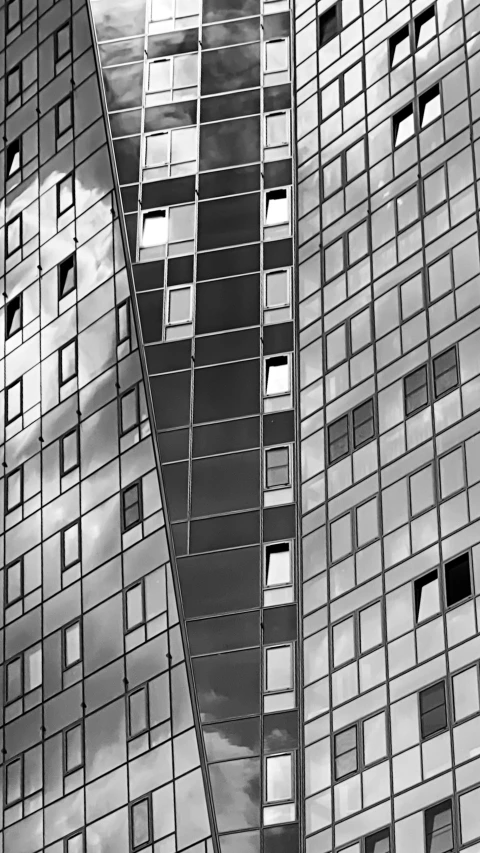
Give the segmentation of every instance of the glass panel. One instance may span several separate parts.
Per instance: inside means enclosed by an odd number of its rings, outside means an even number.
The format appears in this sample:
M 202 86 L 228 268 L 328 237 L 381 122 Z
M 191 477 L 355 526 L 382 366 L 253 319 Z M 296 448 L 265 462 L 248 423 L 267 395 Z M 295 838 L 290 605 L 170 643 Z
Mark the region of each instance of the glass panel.
M 265 116 L 265 143 L 267 147 L 286 145 L 288 142 L 289 137 L 288 130 L 287 113 L 276 113 Z
M 266 798 L 267 802 L 273 802 L 292 799 L 293 795 L 292 774 L 292 754 L 269 756 L 266 759 Z
M 281 40 L 265 42 L 265 70 L 268 72 L 276 72 L 286 70 L 288 69 L 288 43 L 286 39 Z
M 66 665 L 69 666 L 79 661 L 81 657 L 80 642 L 80 627 L 78 623 L 67 628 L 65 632 L 65 649 Z
M 185 287 L 183 288 L 177 288 L 169 289 L 168 294 L 167 323 L 172 324 L 190 322 L 191 318 L 191 287 Z
M 145 162 L 147 166 L 167 163 L 169 158 L 169 136 L 168 132 L 152 135 L 146 137 L 146 149 Z
M 290 304 L 290 299 L 289 276 L 287 270 L 271 272 L 266 273 L 266 294 L 265 296 L 267 308 L 274 308 Z
M 266 586 L 276 586 L 291 583 L 291 565 L 290 548 L 287 542 L 273 545 L 266 546 Z
M 162 245 L 167 242 L 168 233 L 167 212 L 166 209 L 144 214 L 143 222 L 142 245 L 145 248 Z
M 289 690 L 293 689 L 292 670 L 292 649 L 290 645 L 284 646 L 272 647 L 266 649 L 266 692 Z
M 266 193 L 266 213 L 265 224 L 269 226 L 286 222 L 289 220 L 287 190 L 274 190 Z
M 270 358 L 266 360 L 266 375 L 265 379 L 266 385 L 266 395 L 275 395 L 288 393 L 290 389 L 290 377 L 289 360 L 287 356 L 279 356 L 281 357 Z

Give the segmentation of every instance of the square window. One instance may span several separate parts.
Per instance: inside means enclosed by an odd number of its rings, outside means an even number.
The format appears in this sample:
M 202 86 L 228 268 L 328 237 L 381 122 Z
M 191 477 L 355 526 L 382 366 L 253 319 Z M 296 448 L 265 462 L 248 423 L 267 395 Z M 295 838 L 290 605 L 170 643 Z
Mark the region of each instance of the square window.
M 21 170 L 21 138 L 18 138 L 7 146 L 6 155 L 6 178 L 8 179 Z
M 7 20 L 7 31 L 11 30 L 20 23 L 22 13 L 21 10 L 21 4 L 20 0 L 10 0 L 7 4 L 6 14 Z
M 136 803 L 132 804 L 130 813 L 131 817 L 132 850 L 136 851 L 141 848 L 150 843 L 152 838 L 150 800 L 146 798 Z
M 470 564 L 469 552 L 467 552 L 445 563 L 445 580 L 446 602 L 448 608 L 471 596 L 472 592 Z
M 349 442 L 348 417 L 346 414 L 328 427 L 328 440 L 329 462 L 332 464 L 349 453 Z
M 23 497 L 23 469 L 20 467 L 6 476 L 6 505 L 7 513 L 22 505 Z
M 292 647 L 288 645 L 267 647 L 265 650 L 265 692 L 270 692 L 291 691 L 293 688 L 293 658 Z
M 426 847 L 426 853 L 446 853 L 453 850 L 454 846 L 453 837 L 453 827 L 452 804 L 450 799 L 426 810 L 424 815 L 425 821 Z
M 406 376 L 404 381 L 405 409 L 407 416 L 416 412 L 428 405 L 428 390 L 427 367 L 423 366 Z
M 67 295 L 76 289 L 76 257 L 74 253 L 58 265 L 58 298 L 60 299 Z
M 128 718 L 129 736 L 134 737 L 148 729 L 148 705 L 147 688 L 143 687 L 129 695 L 128 700 Z
M 138 387 L 136 386 L 122 395 L 120 402 L 120 423 L 121 435 L 124 435 L 137 426 L 139 422 L 139 410 Z
M 119 344 L 130 338 L 130 318 L 129 303 L 127 299 L 117 307 L 117 342 Z
M 271 226 L 289 222 L 289 202 L 287 189 L 279 189 L 275 190 L 267 191 L 265 195 L 265 226 Z
M 438 118 L 441 114 L 441 102 L 439 85 L 437 84 L 419 97 L 420 128 L 423 128 Z
M 73 106 L 72 97 L 70 94 L 56 106 L 56 135 L 58 139 L 61 136 L 73 127 Z
M 275 396 L 289 393 L 290 389 L 290 360 L 288 355 L 270 357 L 265 359 L 265 396 Z
M 290 485 L 289 447 L 275 447 L 277 448 L 265 450 L 266 468 L 266 488 L 282 488 Z
M 412 137 L 415 132 L 414 120 L 413 105 L 409 104 L 393 117 L 394 147 L 398 147 L 404 142 Z
M 318 22 L 319 38 L 319 47 L 322 47 L 340 33 L 341 25 L 341 4 L 338 2 L 329 8 L 329 9 L 319 16 Z
M 442 681 L 423 690 L 419 694 L 421 734 L 423 740 L 440 732 L 447 728 L 447 716 L 445 690 L 445 683 Z
M 70 22 L 61 27 L 54 35 L 55 62 L 57 62 L 69 53 L 71 49 L 71 37 Z
M 272 803 L 284 801 L 291 801 L 294 796 L 293 767 L 293 757 L 291 753 L 267 756 L 265 760 L 265 777 L 266 799 L 266 803 Z
M 391 849 L 390 842 L 390 829 L 386 828 L 365 838 L 365 853 L 390 853 Z
M 375 435 L 375 428 L 373 400 L 368 400 L 367 402 L 353 410 L 353 437 L 354 449 L 373 439 Z
M 62 437 L 60 441 L 61 461 L 61 476 L 64 476 L 79 465 L 79 441 L 78 430 L 75 428 Z
M 288 270 L 277 270 L 265 273 L 265 308 L 272 309 L 290 305 L 290 282 Z
M 393 68 L 409 56 L 411 52 L 410 46 L 409 29 L 407 25 L 391 37 L 389 42 L 390 56 L 390 66 Z
M 457 387 L 458 383 L 457 354 L 456 349 L 457 348 L 453 347 L 442 354 L 436 357 L 433 361 L 434 393 L 437 398 Z
M 61 534 L 62 550 L 62 569 L 65 570 L 76 564 L 80 559 L 80 526 L 78 520 L 71 525 L 63 530 Z
M 289 124 L 286 112 L 278 112 L 265 115 L 265 147 L 278 147 L 288 145 L 289 141 Z
M 18 65 L 9 72 L 8 72 L 6 80 L 7 94 L 7 103 L 9 103 L 16 99 L 20 95 L 22 88 L 22 81 L 21 66 Z
M 59 217 L 74 206 L 74 185 L 73 172 L 61 180 L 57 185 L 57 216 Z
M 61 385 L 65 384 L 77 375 L 77 340 L 74 339 L 62 347 L 59 351 L 59 380 Z
M 81 635 L 80 622 L 75 622 L 74 624 L 67 626 L 64 630 L 63 638 L 64 642 L 64 667 L 68 668 L 80 662 L 82 658 L 81 647 Z
M 288 39 L 275 39 L 277 40 L 265 41 L 265 73 L 274 73 L 288 70 L 289 65 L 288 46 Z
M 357 746 L 357 726 L 352 726 L 334 736 L 334 749 L 335 777 L 337 780 L 357 771 L 358 767 Z
M 136 482 L 122 491 L 122 507 L 123 529 L 127 531 L 140 522 L 142 517 L 140 483 Z
M 65 774 L 71 773 L 77 770 L 83 766 L 83 729 L 82 724 L 78 724 L 65 731 L 64 740 Z
M 144 248 L 150 248 L 165 245 L 168 241 L 168 225 L 167 210 L 163 209 L 152 212 L 145 213 L 143 216 L 141 239 L 141 246 Z
M 21 378 L 6 389 L 6 417 L 7 423 L 10 423 L 22 414 L 22 380 Z
M 270 544 L 265 546 L 265 584 L 267 588 L 291 584 L 292 580 L 291 552 L 290 543 L 285 542 Z
M 415 32 L 415 45 L 417 49 L 421 47 L 434 37 L 436 33 L 435 6 L 432 5 L 415 18 L 414 26 Z
M 126 628 L 127 632 L 136 628 L 145 623 L 145 605 L 144 586 L 142 581 L 131 587 L 126 591 L 125 596 L 126 622 Z
M 167 325 L 174 325 L 186 323 L 190 323 L 192 319 L 192 295 L 193 289 L 191 285 L 186 286 L 172 287 L 167 288 L 166 294 L 167 304 L 167 314 L 166 321 Z
M 7 302 L 6 308 L 6 337 L 7 339 L 11 337 L 22 328 L 22 293 Z
M 439 612 L 440 608 L 438 574 L 438 572 L 435 570 L 415 580 L 414 584 L 416 620 L 417 624 L 422 622 Z
M 21 248 L 22 243 L 22 218 L 20 214 L 9 222 L 6 226 L 6 253 L 8 257 Z
M 20 600 L 23 595 L 23 565 L 21 560 L 18 560 L 7 567 L 6 602 L 8 606 Z

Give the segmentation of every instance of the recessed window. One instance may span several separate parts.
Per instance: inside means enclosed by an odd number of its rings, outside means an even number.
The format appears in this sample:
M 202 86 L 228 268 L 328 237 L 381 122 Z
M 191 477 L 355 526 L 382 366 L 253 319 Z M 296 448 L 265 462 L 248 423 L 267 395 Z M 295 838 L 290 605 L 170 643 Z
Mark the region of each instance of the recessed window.
M 368 400 L 367 402 L 353 410 L 353 431 L 354 447 L 356 448 L 369 441 L 375 436 L 375 429 L 373 400 Z
M 27 693 L 39 687 L 42 683 L 42 651 L 41 646 L 35 646 L 24 653 L 23 678 L 24 676 L 24 692 Z
M 78 724 L 65 731 L 64 738 L 65 773 L 68 774 L 77 770 L 83 766 L 83 735 L 82 724 Z
M 471 596 L 472 592 L 470 565 L 469 553 L 465 553 L 445 563 L 445 580 L 446 602 L 448 608 Z
M 10 178 L 21 170 L 21 138 L 18 138 L 7 146 L 6 157 L 6 179 Z
M 10 605 L 21 599 L 23 595 L 23 565 L 21 560 L 18 560 L 7 567 L 7 576 L 6 591 L 7 605 Z
M 447 728 L 447 718 L 445 688 L 445 683 L 442 681 L 423 690 L 419 694 L 421 732 L 422 740 L 430 737 Z
M 272 544 L 266 545 L 265 552 L 265 585 L 268 587 L 273 587 L 291 584 L 292 580 L 291 553 L 290 544 L 286 542 Z
M 139 422 L 139 412 L 138 389 L 136 385 L 133 389 L 131 389 L 122 395 L 120 403 L 120 420 L 121 434 L 124 435 L 137 426 Z
M 56 108 L 56 135 L 58 139 L 61 136 L 73 127 L 73 107 L 72 96 L 70 95 L 59 103 Z
M 62 569 L 64 570 L 68 569 L 77 563 L 80 559 L 80 526 L 78 520 L 61 532 L 62 558 Z
M 391 37 L 389 42 L 390 50 L 390 64 L 392 68 L 399 64 L 410 55 L 411 52 L 410 48 L 409 27 L 407 25 Z
M 148 93 L 154 93 L 154 101 L 150 101 L 147 95 L 147 105 L 154 103 L 165 103 L 174 100 L 188 99 L 195 96 L 197 90 L 198 76 L 198 54 L 194 53 L 159 59 L 155 59 L 149 62 L 148 71 Z
M 75 428 L 62 437 L 60 442 L 61 462 L 61 476 L 64 476 L 79 466 L 79 451 L 78 430 Z
M 410 415 L 424 408 L 428 403 L 428 387 L 427 366 L 422 366 L 404 379 L 405 406 L 406 416 Z
M 265 73 L 274 73 L 288 70 L 289 65 L 288 46 L 288 39 L 277 39 L 275 40 L 265 41 Z
M 148 180 L 155 180 L 171 176 L 177 176 L 191 173 L 195 171 L 197 152 L 197 127 L 189 127 L 170 130 L 149 135 L 145 138 L 145 170 L 144 177 Z
M 290 361 L 288 355 L 270 357 L 265 359 L 265 392 L 266 396 L 280 395 L 289 393 L 290 389 Z
M 11 337 L 22 328 L 22 297 L 20 293 L 19 295 L 8 301 L 6 308 L 6 335 L 7 339 Z
M 265 776 L 266 802 L 271 803 L 292 800 L 294 796 L 293 775 L 293 757 L 291 753 L 286 754 L 267 756 L 266 760 Z
M 20 656 L 7 663 L 6 669 L 7 671 L 7 703 L 15 700 L 22 696 L 23 692 L 22 658 Z
M 438 576 L 438 572 L 435 570 L 415 580 L 414 586 L 416 621 L 420 623 L 438 613 L 440 608 Z
M 7 31 L 11 30 L 19 24 L 21 19 L 21 4 L 20 0 L 10 0 L 7 4 L 6 13 Z
M 144 249 L 166 244 L 168 240 L 168 222 L 166 209 L 145 213 L 143 217 L 143 222 L 141 240 L 141 244 Z
M 285 487 L 290 485 L 289 447 L 278 447 L 271 449 L 267 449 L 265 453 L 266 465 L 266 469 L 265 480 L 267 489 Z
M 289 217 L 288 194 L 286 189 L 266 191 L 265 222 L 267 226 L 282 224 L 289 221 Z
M 356 772 L 358 764 L 357 753 L 357 726 L 352 726 L 334 736 L 334 749 L 335 777 L 337 780 L 352 773 Z
M 138 627 L 145 622 L 145 607 L 144 584 L 140 582 L 131 587 L 126 591 L 125 596 L 126 624 L 126 630 L 129 631 Z
M 152 835 L 151 828 L 150 799 L 146 798 L 131 805 L 131 824 L 132 850 L 136 851 L 151 842 Z
M 443 853 L 454 850 L 452 805 L 451 801 L 447 800 L 426 810 L 424 815 L 425 821 L 426 849 L 427 853 Z
M 22 414 L 22 380 L 20 379 L 6 388 L 6 417 L 7 423 L 10 423 Z
M 55 57 L 55 61 L 57 62 L 68 54 L 71 49 L 71 34 L 70 25 L 68 22 L 58 30 L 54 35 Z
M 18 65 L 9 72 L 8 72 L 6 80 L 7 102 L 8 104 L 14 100 L 21 94 L 22 84 L 21 66 Z
M 7 764 L 6 769 L 6 805 L 10 806 L 22 800 L 23 796 L 23 764 L 22 757 L 20 757 Z
M 429 90 L 421 95 L 419 99 L 420 128 L 423 128 L 438 118 L 441 114 L 441 102 L 439 85 L 437 84 Z
M 340 3 L 336 3 L 319 16 L 318 31 L 319 29 L 319 47 L 321 48 L 340 33 L 341 25 L 341 7 Z
M 393 118 L 394 146 L 397 147 L 410 138 L 415 134 L 414 120 L 413 105 L 409 104 L 395 116 Z
M 273 309 L 290 305 L 290 283 L 288 270 L 274 270 L 276 271 L 267 272 L 265 276 L 265 307 L 269 309 Z
M 166 321 L 168 325 L 176 325 L 191 322 L 192 316 L 192 285 L 172 287 L 167 289 L 167 312 Z
M 8 513 L 21 505 L 23 500 L 23 469 L 20 467 L 8 474 L 6 480 L 6 507 Z
M 122 343 L 130 338 L 130 316 L 128 299 L 117 307 L 117 340 L 118 344 Z
M 20 214 L 9 222 L 6 226 L 6 251 L 7 257 L 11 255 L 21 247 L 22 243 L 22 219 Z
M 387 828 L 373 834 L 365 838 L 365 853 L 391 853 L 390 838 L 390 830 Z
M 435 9 L 434 4 L 415 18 L 414 24 L 415 34 L 415 45 L 417 49 L 421 47 L 436 35 Z
M 140 488 L 141 484 L 137 482 L 122 491 L 122 504 L 123 526 L 125 532 L 130 529 L 141 521 L 141 493 Z
M 76 621 L 74 624 L 67 626 L 64 630 L 64 662 L 65 668 L 71 667 L 80 661 L 82 657 L 81 650 L 81 636 L 80 623 Z
M 285 146 L 289 144 L 289 125 L 287 112 L 280 112 L 265 115 L 265 146 L 269 148 L 273 148 Z
M 76 257 L 74 253 L 58 265 L 58 295 L 60 299 L 72 292 L 76 287 Z
M 60 216 L 74 206 L 74 183 L 73 172 L 61 180 L 57 185 L 57 216 Z
M 129 736 L 134 737 L 148 729 L 148 705 L 147 688 L 143 687 L 129 695 L 128 700 L 128 720 Z
M 265 692 L 291 691 L 293 688 L 293 655 L 291 645 L 282 645 L 280 646 L 273 646 L 265 648 Z
M 458 383 L 457 352 L 454 346 L 442 354 L 436 357 L 433 361 L 433 367 L 434 389 L 435 397 L 437 398 L 457 387 Z
M 348 416 L 346 414 L 328 427 L 328 440 L 329 462 L 333 463 L 349 453 L 349 448 Z
M 62 385 L 68 382 L 77 375 L 77 340 L 74 339 L 62 347 L 59 351 L 59 380 L 61 385 Z

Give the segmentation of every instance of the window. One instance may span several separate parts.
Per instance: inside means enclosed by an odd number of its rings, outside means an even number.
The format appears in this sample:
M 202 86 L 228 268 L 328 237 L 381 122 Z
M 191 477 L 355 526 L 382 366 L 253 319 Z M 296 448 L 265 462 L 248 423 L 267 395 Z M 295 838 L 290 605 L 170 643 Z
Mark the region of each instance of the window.
M 7 22 L 7 31 L 11 30 L 20 23 L 21 17 L 21 5 L 20 0 L 10 0 L 7 4 L 6 14 Z
M 446 696 L 445 698 L 445 683 L 442 681 L 434 685 L 423 690 L 419 694 L 421 734 L 423 740 L 446 729 L 447 725 Z
M 130 737 L 135 737 L 148 729 L 149 725 L 148 720 L 148 702 L 147 689 L 145 686 L 128 695 L 128 728 Z
M 121 398 L 120 403 L 120 423 L 121 435 L 124 435 L 137 426 L 139 422 L 139 409 L 138 388 L 136 385 L 135 387 L 124 393 Z
M 140 481 L 122 490 L 122 508 L 123 528 L 125 532 L 130 529 L 141 521 L 142 512 L 141 509 L 141 500 Z
M 141 848 L 150 843 L 152 837 L 150 800 L 146 797 L 130 806 L 132 851 L 136 851 Z
M 365 838 L 365 853 L 390 853 L 391 848 L 390 845 L 390 829 L 386 828 Z
M 71 50 L 71 36 L 70 25 L 68 22 L 56 32 L 54 36 L 54 47 L 55 61 L 57 62 L 67 55 Z
M 6 793 L 5 797 L 6 801 L 6 806 L 10 806 L 21 801 L 23 798 L 23 766 L 22 755 L 9 763 L 6 767 Z
M 196 97 L 198 81 L 198 53 L 193 53 L 158 59 L 150 60 L 148 67 L 148 92 L 146 102 L 147 106 L 192 98 Z
M 341 25 L 341 6 L 339 2 L 332 6 L 319 17 L 319 47 L 322 47 L 340 33 Z
M 440 606 L 439 595 L 438 572 L 435 570 L 415 580 L 414 584 L 415 606 L 416 622 L 419 623 L 424 621 L 439 612 Z
M 21 559 L 7 566 L 6 600 L 8 606 L 20 600 L 23 595 L 23 567 Z
M 279 309 L 290 305 L 290 277 L 288 269 L 265 272 L 265 309 Z
M 415 45 L 417 49 L 421 47 L 432 38 L 435 36 L 436 32 L 435 7 L 436 6 L 432 5 L 415 18 L 414 24 L 415 34 Z
M 81 723 L 73 726 L 64 732 L 64 769 L 66 775 L 80 769 L 83 765 L 83 728 Z
M 6 153 L 6 178 L 8 179 L 21 170 L 21 139 L 19 138 L 8 145 Z
M 391 37 L 389 42 L 390 50 L 390 66 L 393 68 L 409 56 L 411 52 L 410 49 L 409 26 L 407 25 Z
M 22 328 L 22 295 L 20 294 L 8 302 L 6 306 L 6 337 L 7 339 L 11 337 Z
M 155 180 L 194 173 L 196 169 L 197 149 L 197 130 L 196 127 L 178 128 L 145 136 L 145 159 L 144 180 Z
M 79 465 L 79 443 L 78 430 L 75 428 L 62 437 L 60 441 L 61 465 L 61 476 L 64 476 L 74 469 Z
M 293 763 L 293 757 L 292 753 L 277 755 L 270 755 L 265 758 L 265 795 L 267 803 L 273 803 L 292 800 L 294 796 Z
M 66 383 L 77 375 L 77 341 L 75 338 L 59 349 L 59 380 L 61 385 Z
M 16 99 L 20 95 L 22 88 L 22 81 L 21 66 L 17 64 L 11 71 L 7 73 L 6 83 L 7 93 L 7 103 L 9 103 Z
M 117 342 L 119 344 L 130 338 L 130 316 L 128 299 L 117 307 Z
M 397 147 L 413 136 L 415 132 L 414 123 L 413 105 L 409 104 L 396 115 L 393 118 L 394 146 Z
M 420 128 L 423 128 L 429 124 L 441 115 L 441 102 L 439 85 L 437 84 L 419 97 L 419 106 Z
M 285 38 L 281 39 L 277 39 L 264 42 L 264 82 L 266 86 L 276 85 L 289 81 L 289 40 Z
M 22 244 L 22 218 L 20 213 L 19 215 L 6 224 L 6 254 L 9 256 L 19 249 Z
M 141 224 L 140 243 L 140 260 L 146 260 L 154 258 L 165 257 L 166 253 L 170 255 L 178 255 L 192 252 L 194 244 L 195 218 L 195 204 L 191 203 L 147 212 L 143 216 Z
M 265 477 L 267 489 L 284 487 L 290 485 L 289 447 L 278 447 L 265 450 L 266 464 L 266 475 Z
M 480 708 L 479 681 L 479 677 L 478 664 L 453 676 L 452 681 L 453 685 L 454 707 L 455 721 L 459 721 L 479 712 Z
M 291 645 L 283 645 L 279 646 L 273 646 L 265 648 L 265 691 L 269 693 L 289 690 L 290 692 L 293 688 L 293 651 Z
M 269 226 L 281 224 L 289 221 L 289 210 L 287 189 L 266 191 L 265 224 Z
M 334 736 L 334 748 L 335 778 L 338 780 L 352 773 L 356 772 L 358 766 L 357 747 L 357 726 L 352 726 Z
M 191 285 L 167 288 L 166 297 L 166 321 L 167 325 L 177 325 L 191 322 L 192 318 L 192 293 L 193 289 Z
M 356 408 L 353 412 L 353 443 L 356 448 L 369 441 L 374 437 L 375 433 L 374 417 L 373 400 L 369 400 L 364 404 Z
M 349 453 L 349 444 L 348 417 L 346 414 L 328 427 L 328 439 L 329 461 L 333 463 Z
M 57 216 L 59 217 L 68 210 L 72 208 L 74 204 L 74 185 L 73 172 L 61 180 L 57 185 Z
M 427 367 L 423 366 L 406 376 L 404 382 L 405 406 L 406 415 L 408 416 L 415 413 L 421 409 L 428 405 L 428 388 Z
M 288 152 L 290 139 L 289 116 L 288 112 L 278 112 L 265 114 L 264 121 L 265 134 L 264 145 L 266 150 L 264 155 L 266 160 L 276 159 L 275 153 L 282 157 L 288 156 Z
M 21 655 L 20 656 L 7 663 L 7 703 L 15 700 L 21 697 L 23 693 L 22 661 Z
M 8 474 L 6 480 L 6 505 L 7 513 L 22 505 L 23 497 L 23 469 L 20 467 Z
M 142 581 L 129 588 L 125 594 L 126 622 L 126 630 L 129 631 L 134 629 L 143 624 L 146 620 L 145 609 L 145 603 L 144 586 Z
M 76 521 L 62 531 L 61 535 L 62 551 L 62 569 L 64 570 L 68 569 L 80 561 L 80 529 L 79 522 Z
M 465 599 L 471 596 L 472 592 L 469 554 L 465 553 L 445 563 L 445 580 L 446 602 L 447 607 L 452 606 Z
M 433 369 L 434 389 L 435 397 L 437 398 L 450 391 L 458 385 L 458 380 L 457 357 L 456 348 L 454 346 L 433 360 Z
M 73 106 L 72 97 L 70 94 L 56 106 L 56 135 L 57 139 L 73 127 Z
M 289 542 L 284 542 L 266 545 L 265 552 L 265 585 L 268 587 L 275 587 L 292 583 L 291 551 Z
M 168 227 L 167 210 L 164 209 L 153 212 L 145 213 L 143 217 L 143 226 L 141 244 L 143 248 L 148 248 L 166 244 L 168 239 Z
M 173 29 L 181 29 L 187 27 L 198 25 L 198 18 L 199 4 L 198 0 L 151 0 L 151 21 L 155 22 L 154 29 L 150 25 L 150 32 L 167 32 Z
M 6 417 L 7 423 L 10 423 L 22 414 L 22 380 L 21 378 L 6 389 Z
M 453 838 L 453 829 L 452 806 L 451 799 L 430 808 L 425 811 L 426 853 L 445 853 L 452 850 L 454 845 Z
M 7 702 L 15 701 L 23 695 L 32 691 L 39 687 L 42 683 L 42 652 L 41 645 L 37 645 L 24 652 L 23 655 L 18 656 L 7 664 Z
M 81 635 L 80 622 L 76 622 L 64 628 L 63 637 L 64 659 L 64 667 L 68 668 L 80 662 L 82 658 L 81 647 Z
M 287 394 L 290 390 L 290 360 L 288 355 L 270 357 L 265 359 L 265 395 L 269 396 Z
M 58 265 L 58 298 L 60 299 L 67 295 L 76 289 L 76 257 L 73 253 Z
M 65 839 L 64 853 L 85 853 L 84 838 L 83 833 L 81 832 L 69 837 Z

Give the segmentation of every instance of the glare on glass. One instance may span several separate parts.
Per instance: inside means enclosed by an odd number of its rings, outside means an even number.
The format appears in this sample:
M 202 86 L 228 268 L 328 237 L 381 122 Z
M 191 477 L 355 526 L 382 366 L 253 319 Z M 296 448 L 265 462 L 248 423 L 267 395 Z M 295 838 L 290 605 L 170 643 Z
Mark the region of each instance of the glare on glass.
M 61 382 L 64 383 L 68 381 L 76 375 L 77 371 L 76 345 L 76 341 L 72 341 L 61 349 Z
M 133 389 L 122 397 L 121 404 L 121 429 L 124 434 L 137 425 L 138 421 L 138 411 L 137 390 Z
M 173 17 L 173 12 L 174 4 L 173 0 L 151 0 L 151 21 L 159 21 L 168 20 Z
M 283 223 L 288 221 L 288 201 L 287 190 L 274 190 L 266 193 L 266 224 L 267 226 Z
M 173 68 L 173 87 L 175 90 L 197 85 L 198 71 L 198 54 L 186 54 L 188 55 L 174 57 Z
M 285 145 L 288 143 L 288 130 L 287 113 L 282 112 L 266 115 L 265 118 L 265 122 L 266 144 L 268 147 Z
M 290 547 L 288 543 L 275 543 L 277 544 L 267 545 L 265 557 L 266 561 L 266 586 L 270 587 L 287 584 L 291 583 L 291 564 Z
M 171 131 L 171 161 L 172 165 L 193 160 L 196 160 L 197 131 L 195 127 L 176 129 Z
M 172 288 L 168 290 L 167 315 L 167 324 L 174 324 L 190 322 L 191 318 L 191 286 L 183 287 Z
M 21 503 L 22 497 L 22 473 L 20 468 L 7 477 L 7 510 L 10 510 L 16 507 Z
M 414 135 L 414 119 L 413 110 L 411 107 L 404 111 L 402 115 L 399 119 L 396 127 L 395 140 L 395 145 L 398 146 Z
M 64 531 L 63 537 L 64 541 L 64 558 L 65 568 L 73 564 L 79 560 L 79 536 L 78 525 L 76 523 Z
M 267 396 L 284 394 L 289 392 L 290 388 L 290 369 L 288 356 L 279 356 L 266 359 L 265 392 Z
M 25 692 L 31 691 L 41 685 L 42 681 L 42 651 L 40 647 L 25 653 Z
M 167 210 L 163 209 L 150 213 L 146 213 L 143 218 L 142 245 L 145 248 L 159 246 L 167 243 L 168 235 L 168 229 Z
M 265 44 L 265 70 L 268 72 L 274 72 L 283 71 L 288 69 L 288 44 L 286 39 L 282 39 L 278 40 L 268 41 Z
M 265 675 L 267 692 L 275 692 L 293 689 L 292 654 L 292 648 L 288 645 L 271 647 L 266 649 L 266 671 Z
M 66 665 L 70 666 L 79 661 L 81 657 L 80 642 L 80 627 L 78 623 L 70 626 L 65 630 L 65 653 Z
M 267 802 L 274 802 L 292 799 L 293 793 L 292 764 L 292 754 L 279 755 L 269 756 L 266 759 L 266 798 Z
M 265 303 L 267 308 L 275 308 L 288 305 L 290 301 L 290 291 L 288 271 L 285 270 L 266 273 L 266 284 Z
M 132 806 L 132 825 L 133 845 L 135 849 L 139 846 L 148 842 L 150 838 L 149 816 L 148 801 L 144 800 Z
M 143 592 L 142 585 L 140 583 L 127 591 L 126 601 L 127 607 L 127 624 L 128 630 L 144 622 L 144 613 Z

